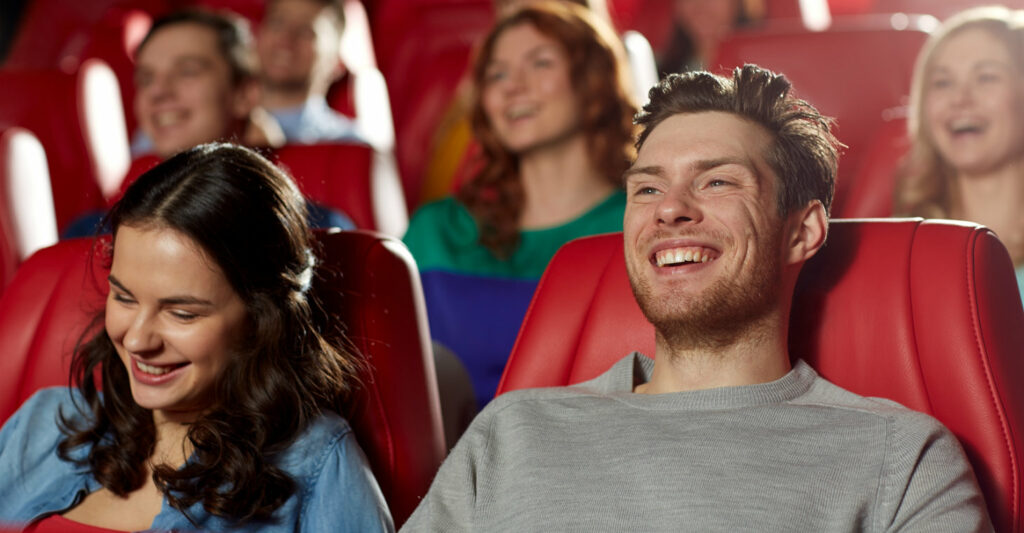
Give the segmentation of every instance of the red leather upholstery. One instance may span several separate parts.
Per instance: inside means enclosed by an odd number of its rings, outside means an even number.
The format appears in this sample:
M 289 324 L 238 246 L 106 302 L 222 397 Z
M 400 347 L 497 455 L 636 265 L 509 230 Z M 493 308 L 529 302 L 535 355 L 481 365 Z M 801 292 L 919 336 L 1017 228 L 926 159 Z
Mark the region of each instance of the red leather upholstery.
M 125 133 L 120 98 L 108 67 L 97 59 L 86 63 L 74 74 L 40 70 L 0 71 L 0 120 L 25 128 L 37 136 L 47 152 L 58 225 L 61 230 L 77 216 L 84 212 L 101 208 L 105 204 L 99 185 L 101 177 L 115 171 L 120 177 L 128 166 L 128 141 Z M 109 81 L 115 94 L 98 94 L 90 88 L 89 79 Z M 87 102 L 97 97 L 108 105 L 108 109 L 87 109 Z M 91 128 L 101 126 L 113 128 L 100 137 Z M 116 168 L 112 169 L 108 164 L 112 159 Z M 105 116 L 96 116 L 97 111 Z M 92 71 L 99 73 L 99 79 Z
M 397 525 L 405 521 L 427 489 L 445 454 L 445 447 L 423 298 L 417 271 L 411 255 L 398 240 L 367 232 L 339 232 L 330 234 L 320 233 L 321 275 L 313 285 L 329 316 L 343 326 L 352 347 L 367 356 L 369 371 L 363 376 L 350 419 L 360 442 L 371 463 Z M 69 357 L 75 343 L 95 311 L 102 308 L 106 272 L 99 252 L 88 239 L 68 240 L 34 254 L 22 267 L 0 301 L 0 385 L 0 420 L 4 420 L 39 387 L 67 384 Z
M 21 128 L 0 125 L 0 293 L 12 279 L 18 264 L 35 250 L 56 243 L 58 238 L 49 173 L 44 150 L 38 140 L 28 131 Z
M 396 137 L 396 155 L 404 186 L 405 199 L 419 199 L 423 175 L 435 131 L 455 92 L 456 87 L 469 67 L 473 48 L 493 24 L 493 9 L 491 0 L 390 0 L 379 2 L 371 12 L 371 28 L 380 68 L 389 86 Z
M 322 205 L 342 211 L 354 222 L 357 228 L 379 231 L 395 236 L 401 236 L 409 220 L 398 179 L 381 155 L 367 145 L 354 143 L 327 143 L 312 145 L 286 145 L 268 154 L 269 158 L 288 172 L 308 199 Z M 114 200 L 120 197 L 132 182 L 159 162 L 157 156 L 145 155 L 134 160 Z
M 824 377 L 859 394 L 889 398 L 938 418 L 959 437 L 976 471 L 997 531 L 1020 531 L 1022 527 L 1024 436 L 1024 314 L 1008 253 L 991 232 L 973 224 L 913 219 L 833 221 L 826 246 L 804 266 L 796 291 L 790 330 L 790 346 L 792 357 L 805 359 Z M 653 355 L 654 329 L 643 317 L 633 297 L 625 271 L 620 233 L 577 240 L 566 245 L 553 259 L 539 285 L 506 368 L 498 393 L 528 387 L 565 385 L 593 378 L 633 349 Z
M 965 9 L 988 4 L 974 0 L 946 0 L 939 2 L 932 0 L 829 0 L 829 5 L 833 16 L 862 13 L 916 13 L 929 14 L 943 20 L 956 13 Z M 1024 8 L 1024 0 L 1007 0 L 997 4 L 1016 9 Z
M 909 93 L 912 69 L 918 52 L 928 35 L 921 17 L 909 17 L 907 30 L 894 29 L 888 15 L 839 18 L 828 31 L 814 32 L 803 29 L 801 25 L 780 22 L 757 29 L 739 32 L 720 46 L 718 57 L 712 64 L 723 73 L 745 63 L 753 63 L 785 74 L 793 83 L 798 96 L 809 101 L 824 114 L 837 119 L 836 136 L 848 146 L 841 157 L 833 214 L 837 218 L 851 216 L 844 209 L 849 187 L 861 163 L 861 154 L 883 123 L 886 116 L 904 104 Z
M 862 160 L 846 189 L 846 197 L 843 203 L 843 217 L 869 218 L 888 217 L 893 216 L 893 200 L 897 177 L 901 163 L 911 147 L 905 118 L 900 118 L 884 122 L 872 136 L 862 153 Z
M 399 178 L 390 157 L 362 144 L 349 144 L 334 143 L 313 145 L 287 145 L 276 150 L 270 158 L 289 172 L 307 198 L 322 205 L 338 209 L 346 213 L 360 229 L 376 230 L 394 236 L 402 236 L 408 223 L 407 209 Z
M 358 228 L 377 229 L 373 211 L 371 182 L 373 151 L 370 147 L 360 144 L 324 144 L 320 145 L 287 145 L 275 151 L 271 159 L 288 171 L 308 199 L 323 205 L 342 210 L 351 218 Z
M 16 238 L 9 199 L 5 185 L 8 178 L 6 170 L 10 155 L 7 150 L 3 149 L 3 140 L 0 136 L 0 294 L 13 277 L 21 258 L 15 242 Z

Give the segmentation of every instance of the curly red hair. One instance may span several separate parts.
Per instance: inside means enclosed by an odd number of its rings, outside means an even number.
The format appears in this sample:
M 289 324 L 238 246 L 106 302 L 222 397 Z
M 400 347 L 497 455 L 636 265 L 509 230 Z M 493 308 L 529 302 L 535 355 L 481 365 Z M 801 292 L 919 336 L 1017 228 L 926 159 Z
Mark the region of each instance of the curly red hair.
M 632 120 L 636 107 L 633 101 L 625 55 L 621 42 L 608 24 L 588 10 L 576 4 L 561 2 L 548 2 L 528 5 L 502 18 L 489 33 L 478 52 L 472 72 L 475 87 L 471 122 L 475 136 L 482 148 L 480 172 L 460 189 L 456 196 L 474 216 L 480 230 L 480 243 L 500 257 L 506 257 L 519 245 L 519 221 L 526 199 L 519 177 L 518 158 L 501 144 L 483 108 L 481 94 L 487 68 L 497 40 L 507 29 L 529 23 L 540 32 L 560 43 L 569 57 L 570 75 L 577 98 L 580 103 L 581 129 L 586 137 L 592 167 L 604 171 L 606 180 L 621 187 L 621 176 L 636 154 L 632 144 L 635 129 Z

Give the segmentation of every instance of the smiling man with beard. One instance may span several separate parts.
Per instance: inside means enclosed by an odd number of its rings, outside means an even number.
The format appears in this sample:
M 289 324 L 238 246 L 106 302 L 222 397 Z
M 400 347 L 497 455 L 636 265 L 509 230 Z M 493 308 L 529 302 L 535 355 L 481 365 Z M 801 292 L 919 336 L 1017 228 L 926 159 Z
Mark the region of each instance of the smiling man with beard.
M 801 267 L 825 242 L 838 156 L 829 122 L 808 104 L 790 96 L 786 78 L 748 64 L 728 79 L 702 72 L 671 76 L 651 91 L 651 100 L 636 120 L 641 127 L 637 160 L 624 175 L 628 200 L 624 220 L 624 249 L 628 274 L 638 303 L 657 333 L 654 359 L 633 352 L 596 379 L 570 387 L 516 391 L 499 397 L 480 414 L 444 463 L 428 494 L 404 528 L 409 531 L 628 531 L 988 531 L 992 529 L 975 478 L 955 437 L 935 420 L 886 400 L 860 397 L 826 381 L 802 361 L 790 362 L 787 339 L 792 294 Z

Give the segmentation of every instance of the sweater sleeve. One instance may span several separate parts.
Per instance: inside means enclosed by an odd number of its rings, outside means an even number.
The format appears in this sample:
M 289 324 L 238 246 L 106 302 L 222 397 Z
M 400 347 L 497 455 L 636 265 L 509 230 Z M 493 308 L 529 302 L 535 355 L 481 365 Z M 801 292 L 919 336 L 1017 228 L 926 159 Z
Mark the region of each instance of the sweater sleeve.
M 331 531 L 392 532 L 394 528 L 386 502 L 363 453 L 351 431 L 346 431 L 332 446 L 316 479 L 310 489 L 301 517 L 300 531 L 309 533 Z
M 496 403 L 501 403 L 495 400 L 476 417 L 443 463 L 433 481 L 427 494 L 402 528 L 402 532 L 431 532 L 444 533 L 468 532 L 475 530 L 473 519 L 477 507 L 478 489 L 487 475 L 488 467 L 486 459 L 491 417 Z
M 993 530 L 984 501 L 972 470 L 956 437 L 936 420 L 919 413 L 913 413 L 909 423 L 892 425 L 889 450 L 880 495 L 883 500 L 881 504 L 887 511 L 882 516 L 891 517 L 891 522 L 878 529 L 895 532 L 985 532 Z

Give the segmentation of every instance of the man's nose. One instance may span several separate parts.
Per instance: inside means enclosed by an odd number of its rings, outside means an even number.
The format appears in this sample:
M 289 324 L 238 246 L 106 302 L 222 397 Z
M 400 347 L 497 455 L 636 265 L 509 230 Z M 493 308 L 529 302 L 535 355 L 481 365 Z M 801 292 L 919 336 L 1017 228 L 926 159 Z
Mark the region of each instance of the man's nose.
M 659 223 L 672 225 L 690 222 L 698 222 L 703 219 L 702 210 L 697 198 L 689 190 L 681 189 L 670 189 L 659 201 L 656 211 Z

